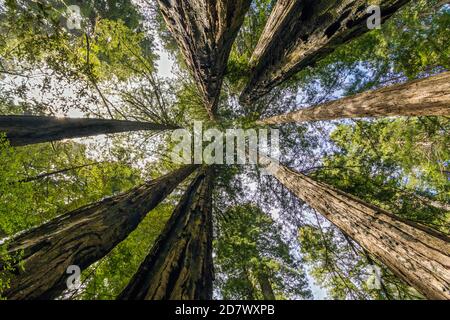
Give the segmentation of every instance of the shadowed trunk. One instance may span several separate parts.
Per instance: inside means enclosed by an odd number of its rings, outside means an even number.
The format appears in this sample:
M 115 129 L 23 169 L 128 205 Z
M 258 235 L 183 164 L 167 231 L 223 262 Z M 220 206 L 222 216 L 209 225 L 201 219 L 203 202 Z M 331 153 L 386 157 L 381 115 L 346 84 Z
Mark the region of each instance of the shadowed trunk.
M 242 275 L 242 277 L 246 280 L 247 284 L 246 289 L 247 293 L 246 300 L 256 300 L 256 291 L 252 281 L 250 277 L 250 272 L 247 267 L 248 266 L 243 266 Z
M 450 72 L 446 72 L 439 75 L 398 85 L 391 86 L 374 91 L 355 95 L 286 114 L 276 116 L 258 121 L 257 123 L 263 125 L 324 120 L 330 120 L 346 118 L 401 116 L 450 116 Z
M 240 100 L 242 104 L 250 105 L 263 96 L 301 70 L 309 66 L 314 66 L 316 62 L 322 59 L 335 50 L 335 48 L 369 31 L 367 24 L 368 19 L 373 15 L 367 12 L 369 5 L 367 0 L 279 0 L 274 7 L 251 60 L 253 66 L 252 75 L 241 96 Z M 380 0 L 380 5 L 383 22 L 410 0 Z
M 206 168 L 200 172 L 183 196 L 168 222 L 164 230 L 141 266 L 128 285 L 117 299 L 123 300 L 212 300 L 213 265 L 212 256 L 212 190 L 213 168 Z
M 63 215 L 43 225 L 20 234 L 7 243 L 8 253 L 12 256 L 20 256 L 24 266 L 24 272 L 18 266 L 11 279 L 11 287 L 1 294 L 9 299 L 51 299 L 57 297 L 66 289 L 67 267 L 71 265 L 77 265 L 83 270 L 109 253 L 116 245 L 122 241 L 136 228 L 146 215 L 162 201 L 184 180 L 198 167 L 194 165 L 190 165 L 124 193 L 81 208 Z M 0 272 L 4 268 L 0 263 Z
M 66 139 L 77 138 L 106 134 L 143 130 L 156 131 L 160 131 L 178 129 L 174 126 L 150 123 L 146 122 L 125 121 L 119 120 L 68 118 L 62 118 L 39 116 L 25 116 L 9 115 L 7 116 L 0 116 L 0 133 L 5 133 L 9 141 L 11 146 L 22 146 Z
M 246 13 L 250 6 L 251 0 L 171 0 L 158 0 L 159 4 L 167 26 L 176 40 L 187 64 L 194 77 L 210 117 L 214 119 L 224 75 L 232 45 L 243 22 Z
M 415 223 L 403 219 L 321 182 L 316 181 L 300 173 L 296 172 L 273 162 L 268 168 L 269 172 L 293 193 L 321 214 L 375 257 L 393 271 L 397 275 L 430 299 L 450 299 L 450 238 L 436 231 Z M 265 163 L 268 159 L 263 157 Z
M 263 272 L 258 272 L 257 276 L 259 284 L 261 288 L 264 300 L 275 300 L 275 295 L 273 291 L 272 286 L 268 277 L 266 273 L 262 271 Z

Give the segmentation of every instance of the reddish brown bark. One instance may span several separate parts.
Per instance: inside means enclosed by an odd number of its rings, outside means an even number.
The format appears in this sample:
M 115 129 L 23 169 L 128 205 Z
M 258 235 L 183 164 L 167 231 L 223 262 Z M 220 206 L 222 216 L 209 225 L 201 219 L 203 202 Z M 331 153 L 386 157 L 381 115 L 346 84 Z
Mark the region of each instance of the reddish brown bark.
M 65 139 L 78 138 L 106 134 L 144 130 L 157 131 L 172 130 L 177 128 L 173 126 L 143 122 L 100 119 L 86 119 L 64 118 L 37 116 L 25 116 L 9 115 L 7 116 L 0 116 L 0 133 L 5 133 L 9 141 L 11 146 L 21 146 Z
M 285 186 L 293 193 L 321 214 L 385 265 L 397 275 L 430 299 L 450 299 L 450 237 L 418 224 L 403 219 L 375 206 L 368 204 L 357 198 L 334 188 L 324 183 L 316 181 L 300 173 L 296 172 L 273 162 L 269 167 L 269 171 Z
M 66 270 L 69 265 L 77 265 L 83 270 L 109 253 L 115 246 L 126 238 L 139 224 L 146 215 L 162 201 L 185 179 L 198 167 L 194 165 L 189 165 L 160 178 L 149 182 L 126 193 L 106 199 L 65 214 L 43 225 L 20 234 L 7 243 L 8 253 L 12 256 L 20 256 L 24 267 L 24 271 L 17 266 L 11 280 L 11 286 L 1 295 L 9 299 L 51 299 L 60 295 L 66 288 L 67 275 Z M 3 268 L 3 264 L 0 260 L 0 273 Z
M 335 50 L 335 48 L 369 31 L 367 20 L 373 14 L 367 12 L 368 4 L 367 0 L 278 0 L 271 14 L 261 37 L 252 57 L 253 68 L 250 79 L 241 95 L 240 102 L 246 105 L 250 105 L 269 92 L 275 87 L 283 83 L 296 73 L 309 66 L 314 66 L 316 62 L 322 59 Z M 383 22 L 410 0 L 379 0 Z
M 311 107 L 261 120 L 256 123 L 263 125 L 324 120 L 330 120 L 346 118 L 377 117 L 400 116 L 450 116 L 450 72 L 444 72 L 444 73 L 424 79 L 414 81 L 352 96 Z
M 209 115 L 213 120 L 218 105 L 220 93 L 228 59 L 233 43 L 242 24 L 246 13 L 250 6 L 251 0 L 171 0 L 158 0 L 159 4 L 167 26 L 176 40 L 187 64 L 193 75 Z
M 127 300 L 210 300 L 212 296 L 213 269 L 212 260 L 212 192 L 213 168 L 207 168 L 202 171 L 191 184 L 183 196 L 173 213 L 164 230 L 141 266 L 128 285 L 120 295 L 118 299 Z

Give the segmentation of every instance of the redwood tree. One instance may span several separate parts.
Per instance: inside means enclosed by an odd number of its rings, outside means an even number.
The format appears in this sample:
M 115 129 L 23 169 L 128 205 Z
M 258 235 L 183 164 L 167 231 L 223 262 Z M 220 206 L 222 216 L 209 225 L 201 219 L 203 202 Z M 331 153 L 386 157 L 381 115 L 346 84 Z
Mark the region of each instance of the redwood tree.
M 144 130 L 157 131 L 172 130 L 177 128 L 176 126 L 143 122 L 118 120 L 96 119 L 61 118 L 40 116 L 30 116 L 8 115 L 6 116 L 0 116 L 0 133 L 5 133 L 9 141 L 11 146 L 22 146 L 65 139 L 78 138 L 97 135 Z
M 450 299 L 450 237 L 424 226 L 401 218 L 324 183 L 316 181 L 304 175 L 279 164 L 272 162 L 268 167 L 269 172 L 293 193 L 321 214 L 385 265 L 398 276 L 418 290 L 428 298 L 433 299 Z M 266 163 L 268 159 L 264 158 Z
M 250 105 L 273 89 L 287 80 L 293 75 L 306 67 L 311 66 L 335 50 L 335 48 L 369 31 L 366 23 L 373 13 L 367 12 L 369 5 L 367 0 L 306 0 L 302 1 L 292 0 L 279 0 L 275 5 L 251 59 L 253 67 L 249 80 L 242 94 L 240 99 L 243 104 Z M 378 2 L 381 10 L 382 23 L 410 0 L 382 0 Z
M 244 20 L 245 15 L 251 5 L 251 0 L 178 0 L 174 1 L 158 0 L 160 7 L 167 25 L 177 42 L 187 64 L 194 77 L 206 108 L 210 116 L 213 120 L 217 106 L 228 59 L 233 43 Z
M 444 73 L 427 78 L 409 82 L 405 84 L 395 85 L 370 92 L 366 92 L 352 96 L 311 107 L 261 120 L 256 123 L 260 124 L 278 124 L 294 122 L 301 122 L 323 120 L 334 120 L 344 118 L 373 117 L 404 116 L 450 116 L 450 72 L 444 72 Z
M 198 167 L 194 165 L 189 165 L 162 177 L 148 182 L 128 192 L 86 206 L 60 216 L 45 224 L 20 234 L 6 243 L 9 256 L 20 258 L 23 268 L 17 264 L 12 275 L 10 287 L 1 294 L 9 299 L 49 299 L 57 297 L 66 289 L 67 267 L 71 265 L 77 265 L 83 270 L 109 253 L 116 245 L 122 241 L 136 228 L 146 215 L 162 201 L 184 180 Z M 5 265 L 0 262 L 0 272 Z
M 165 228 L 141 266 L 128 285 L 120 295 L 118 299 L 127 300 L 208 300 L 212 298 L 213 267 L 212 254 L 212 204 L 213 168 L 209 167 L 202 170 L 191 184 L 175 209 Z

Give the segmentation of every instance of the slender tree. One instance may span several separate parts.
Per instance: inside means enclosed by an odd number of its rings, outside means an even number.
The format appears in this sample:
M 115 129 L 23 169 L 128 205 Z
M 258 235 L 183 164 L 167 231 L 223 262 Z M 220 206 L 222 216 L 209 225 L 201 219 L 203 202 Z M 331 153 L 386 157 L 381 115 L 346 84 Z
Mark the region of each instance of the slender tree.
M 413 193 L 404 191 L 403 192 L 412 196 L 418 199 L 423 203 L 434 208 L 450 212 L 450 204 L 442 202 L 437 200 L 431 199 L 427 197 Z
M 307 0 L 303 1 L 289 0 L 281 0 L 276 3 L 252 56 L 251 61 L 253 68 L 250 79 L 241 95 L 240 99 L 243 104 L 250 105 L 261 97 L 268 93 L 275 87 L 283 83 L 293 75 L 303 69 L 314 64 L 335 50 L 335 48 L 369 31 L 366 23 L 373 13 L 367 11 L 369 5 L 367 0 Z M 383 0 L 379 2 L 381 13 L 382 23 L 410 0 Z
M 344 118 L 378 117 L 397 116 L 450 116 L 450 72 L 444 72 L 444 73 L 424 79 L 409 82 L 405 84 L 396 85 L 380 89 L 375 91 L 363 93 L 293 112 L 272 117 L 256 122 L 263 125 L 324 120 L 332 120 Z
M 48 172 L 25 178 L 19 180 L 11 183 L 25 183 L 43 180 L 53 176 L 80 169 L 101 164 L 101 162 L 93 162 L 95 163 L 91 163 L 83 165 L 75 166 L 58 170 Z
M 264 300 L 275 300 L 275 295 L 271 284 L 269 278 L 267 274 L 264 270 L 260 270 L 257 274 L 258 281 L 263 295 Z
M 217 106 L 228 59 L 233 43 L 242 24 L 246 13 L 250 6 L 251 0 L 237 0 L 233 1 L 223 0 L 177 0 L 173 1 L 158 0 L 160 7 L 167 25 L 177 42 L 186 62 L 194 77 L 209 115 L 213 119 Z
M 185 179 L 198 167 L 194 165 L 189 165 L 155 180 L 149 182 L 126 193 L 106 199 L 65 214 L 43 225 L 20 234 L 7 242 L 7 251 L 10 257 L 19 257 L 21 262 L 17 265 L 12 277 L 10 287 L 2 294 L 9 299 L 48 299 L 57 297 L 66 289 L 67 267 L 71 265 L 77 265 L 83 270 L 106 255 L 135 229 L 146 215 L 162 201 Z M 0 272 L 5 264 L 0 262 Z
M 143 122 L 117 120 L 93 119 L 62 118 L 39 116 L 28 116 L 9 115 L 5 116 L 0 116 L 0 132 L 6 134 L 11 146 L 22 146 L 65 139 L 76 138 L 106 134 L 144 130 L 157 131 L 172 130 L 177 128 L 176 126 Z
M 290 247 L 283 238 L 284 231 L 270 216 L 251 203 L 231 207 L 219 215 L 217 219 L 217 238 L 215 242 L 215 259 L 217 286 L 222 298 L 227 299 L 245 299 L 250 300 L 261 299 L 268 300 L 296 298 L 310 298 L 311 296 L 304 271 L 299 261 L 292 256 Z
M 118 298 L 123 300 L 208 300 L 212 298 L 213 267 L 212 262 L 212 198 L 213 168 L 209 167 L 202 170 L 191 184 L 175 209 L 164 230 L 154 245 L 150 253 L 130 282 Z
M 450 262 L 450 240 L 448 236 L 426 227 L 401 218 L 326 184 L 312 179 L 277 163 L 271 162 L 268 169 L 281 183 L 302 200 L 320 213 L 385 265 L 397 275 L 430 299 L 450 299 L 450 274 L 449 270 Z M 266 162 L 271 161 L 264 157 Z

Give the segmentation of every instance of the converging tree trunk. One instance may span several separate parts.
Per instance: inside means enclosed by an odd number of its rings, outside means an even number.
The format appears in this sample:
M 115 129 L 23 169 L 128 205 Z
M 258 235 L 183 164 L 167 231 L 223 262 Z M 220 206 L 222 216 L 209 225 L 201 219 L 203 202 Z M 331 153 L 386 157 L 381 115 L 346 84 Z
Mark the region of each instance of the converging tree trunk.
M 369 31 L 367 21 L 374 13 L 368 11 L 369 5 L 368 0 L 279 0 L 275 5 L 251 59 L 253 67 L 250 79 L 241 95 L 241 103 L 250 105 L 263 96 L 301 70 L 309 66 L 314 66 L 316 62 L 320 60 L 335 50 L 335 48 Z M 381 9 L 381 22 L 383 22 L 410 0 L 382 0 L 377 2 Z
M 125 300 L 210 300 L 212 296 L 213 268 L 212 255 L 212 190 L 213 168 L 206 168 L 200 172 L 183 196 L 168 222 L 164 230 L 141 266 L 128 285 L 117 299 Z
M 450 72 L 446 72 L 441 74 L 424 79 L 409 82 L 404 84 L 396 85 L 380 89 L 375 91 L 363 93 L 311 107 L 261 120 L 256 123 L 265 125 L 323 120 L 330 120 L 346 118 L 377 117 L 400 116 L 450 116 Z
M 246 13 L 250 6 L 251 0 L 176 0 L 172 1 L 164 0 L 158 0 L 160 7 L 167 25 L 177 42 L 186 62 L 194 77 L 210 117 L 214 119 L 224 75 L 232 45 L 243 22 Z
M 389 268 L 397 275 L 430 299 L 450 299 L 450 237 L 426 227 L 401 218 L 332 187 L 324 183 L 316 181 L 300 173 L 296 172 L 273 162 L 268 169 L 281 183 L 302 200 L 316 210 Z
M 157 131 L 172 130 L 178 128 L 174 126 L 144 122 L 98 119 L 59 118 L 54 117 L 38 116 L 25 116 L 9 115 L 7 116 L 0 116 L 0 133 L 6 133 L 6 136 L 9 141 L 11 146 L 22 146 L 65 139 L 78 138 L 106 134 L 144 130 Z
M 198 167 L 194 165 L 189 165 L 120 195 L 112 197 L 65 214 L 43 225 L 20 234 L 6 244 L 8 252 L 13 257 L 20 256 L 24 269 L 18 266 L 13 274 L 10 287 L 1 294 L 9 299 L 49 299 L 57 297 L 66 289 L 67 267 L 71 265 L 77 265 L 82 270 L 102 258 L 129 235 L 138 225 L 146 215 L 162 201 L 184 180 Z M 0 263 L 0 272 L 4 264 Z

